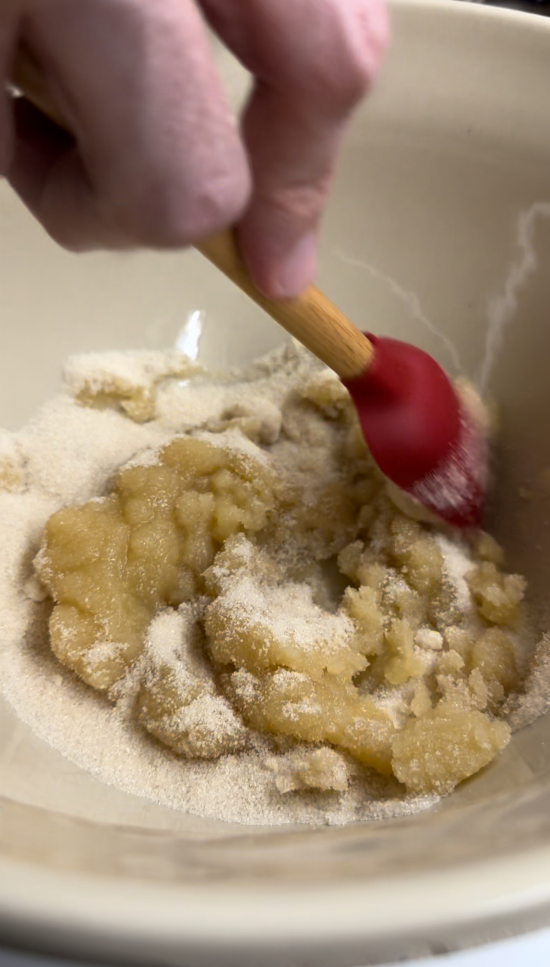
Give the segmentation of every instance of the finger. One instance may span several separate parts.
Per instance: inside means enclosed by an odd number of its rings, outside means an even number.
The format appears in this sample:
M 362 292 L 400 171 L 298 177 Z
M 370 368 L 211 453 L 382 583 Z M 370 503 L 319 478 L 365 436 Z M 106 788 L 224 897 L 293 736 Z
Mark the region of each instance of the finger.
M 44 68 L 47 81 L 74 135 L 79 149 L 57 157 L 54 164 L 35 168 L 39 184 L 29 185 L 30 167 L 22 173 L 20 152 L 11 176 L 15 185 L 26 182 L 26 193 L 34 193 L 34 212 L 53 237 L 68 248 L 129 244 L 168 247 L 184 245 L 218 230 L 239 216 L 246 204 L 250 185 L 245 153 L 211 59 L 207 39 L 199 15 L 191 0 L 156 0 L 154 5 L 142 0 L 56 0 L 39 6 L 25 26 L 25 41 Z
M 253 200 L 239 228 L 242 251 L 258 284 L 269 296 L 286 297 L 297 294 L 310 282 L 315 272 L 318 223 L 325 205 L 339 145 L 350 113 L 368 90 L 377 71 L 386 42 L 387 26 L 382 0 L 293 0 L 292 4 L 282 4 L 277 0 L 203 0 L 204 8 L 214 28 L 258 81 L 243 120 L 243 131 L 253 175 Z
M 32 213 L 56 238 L 71 239 L 71 248 L 76 251 L 89 248 L 91 244 L 113 249 L 130 247 L 135 243 L 108 219 L 102 217 L 101 210 L 77 150 L 74 139 L 49 121 L 46 117 L 23 98 L 18 98 L 13 105 L 15 140 L 12 160 L 7 173 L 7 179 Z

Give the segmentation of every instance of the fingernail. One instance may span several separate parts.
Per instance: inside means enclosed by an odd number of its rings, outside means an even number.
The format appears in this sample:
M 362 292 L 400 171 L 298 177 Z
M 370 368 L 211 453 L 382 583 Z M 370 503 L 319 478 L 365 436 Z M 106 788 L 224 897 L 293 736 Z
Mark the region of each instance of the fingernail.
M 282 298 L 291 298 L 298 295 L 304 291 L 314 278 L 317 270 L 317 238 L 315 233 L 311 232 L 299 238 L 285 253 L 280 263 L 277 281 L 277 295 Z

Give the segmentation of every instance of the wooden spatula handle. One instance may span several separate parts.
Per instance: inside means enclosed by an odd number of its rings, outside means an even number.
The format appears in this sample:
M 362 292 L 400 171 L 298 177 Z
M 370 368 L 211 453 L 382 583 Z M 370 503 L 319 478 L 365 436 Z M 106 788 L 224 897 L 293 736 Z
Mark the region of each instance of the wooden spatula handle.
M 268 299 L 260 292 L 251 279 L 238 248 L 233 231 L 229 230 L 197 243 L 195 247 L 285 329 L 338 374 L 341 378 L 348 379 L 359 375 L 367 369 L 373 356 L 373 345 L 364 336 L 337 308 L 322 292 L 312 286 L 300 297 L 280 302 Z
M 287 331 L 296 338 L 343 379 L 350 379 L 360 375 L 368 368 L 373 356 L 373 346 L 321 291 L 312 286 L 298 298 L 275 302 L 265 297 L 255 285 L 249 275 L 239 251 L 233 230 L 228 230 L 196 244 L 195 248 L 237 285 Z M 13 71 L 13 83 L 29 100 L 59 126 L 67 126 L 55 104 L 49 96 L 40 67 L 28 51 L 21 47 L 16 58 Z

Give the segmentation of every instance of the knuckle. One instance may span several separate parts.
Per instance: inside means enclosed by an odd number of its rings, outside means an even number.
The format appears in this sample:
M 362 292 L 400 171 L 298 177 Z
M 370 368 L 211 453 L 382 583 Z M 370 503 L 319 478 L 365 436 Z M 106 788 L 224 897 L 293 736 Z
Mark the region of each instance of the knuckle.
M 47 209 L 36 212 L 37 216 L 45 231 L 56 244 L 71 254 L 81 254 L 100 249 L 114 249 L 127 247 L 115 228 L 99 219 L 75 218 L 74 214 L 61 211 L 51 211 Z
M 379 69 L 389 41 L 389 26 L 388 15 L 385 0 L 361 0 L 360 5 L 358 34 L 363 50 L 363 55 L 366 59 L 371 81 Z
M 379 67 L 387 41 L 387 22 L 383 0 L 351 0 L 345 3 L 340 0 L 332 5 L 333 18 L 324 43 L 312 46 L 309 60 L 311 93 L 322 100 L 327 109 L 339 112 L 348 110 L 361 100 L 369 90 Z
M 162 249 L 173 249 L 187 246 L 199 238 L 215 233 L 238 218 L 246 207 L 250 190 L 248 171 L 237 173 L 233 171 L 202 176 L 191 183 L 185 180 L 183 184 L 177 179 L 156 179 L 140 186 L 119 211 L 116 219 L 120 229 L 138 245 Z
M 101 243 L 92 238 L 77 235 L 75 232 L 61 226 L 44 223 L 45 230 L 55 243 L 68 252 L 72 254 L 82 254 L 91 251 L 96 247 L 100 247 Z
M 371 75 L 368 64 L 357 51 L 351 57 L 348 52 L 335 61 L 331 68 L 325 68 L 324 83 L 322 83 L 322 95 L 325 99 L 325 103 L 333 107 L 337 110 L 346 110 L 362 99 L 370 87 Z
M 251 192 L 251 181 L 247 166 L 243 166 L 242 172 L 238 173 L 232 172 L 211 178 L 206 183 L 202 191 L 197 192 L 194 201 L 192 214 L 195 237 L 203 237 L 215 233 L 228 225 L 237 222 L 247 206 Z
M 73 254 L 80 254 L 92 250 L 101 245 L 104 239 L 96 237 L 95 225 L 90 225 L 88 219 L 82 218 L 81 212 L 76 205 L 74 210 L 68 209 L 63 205 L 49 204 L 45 197 L 34 210 L 35 215 L 50 238 L 63 249 Z
M 298 223 L 304 225 L 315 225 L 325 205 L 329 192 L 330 177 L 328 176 L 314 183 L 299 182 L 279 187 L 262 199 L 274 210 L 281 221 Z
M 342 57 L 328 62 L 324 57 L 309 65 L 309 81 L 306 92 L 310 98 L 326 111 L 339 113 L 347 110 L 363 96 L 368 87 L 369 77 L 356 60 L 352 62 L 347 58 Z
M 72 254 L 81 254 L 89 249 L 92 243 L 89 243 L 83 239 L 78 238 L 74 232 L 69 230 L 64 226 L 43 217 L 39 213 L 38 218 L 44 230 L 56 245 L 68 252 Z
M 129 194 L 120 205 L 113 210 L 113 218 L 119 230 L 129 238 L 135 245 L 156 248 L 170 248 L 187 245 L 190 240 L 187 213 L 180 197 L 172 197 L 171 193 L 165 186 L 150 183 L 146 185 L 140 185 L 138 190 Z
M 348 59 L 341 72 L 339 88 L 337 92 L 340 95 L 339 102 L 343 107 L 352 106 L 363 98 L 370 86 L 371 79 L 371 75 L 368 64 L 357 55 L 352 59 Z

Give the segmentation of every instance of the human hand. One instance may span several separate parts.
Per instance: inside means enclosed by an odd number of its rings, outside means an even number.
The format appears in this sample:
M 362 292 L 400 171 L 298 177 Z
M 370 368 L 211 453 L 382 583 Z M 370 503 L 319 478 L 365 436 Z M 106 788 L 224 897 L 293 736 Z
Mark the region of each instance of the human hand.
M 318 223 L 325 205 L 337 151 L 351 111 L 369 89 L 385 47 L 387 27 L 382 0 L 201 0 L 202 14 L 256 80 L 238 132 L 212 59 L 201 11 L 191 0 L 3 0 L 0 16 L 0 69 L 7 81 L 17 41 L 23 40 L 41 64 L 48 88 L 73 133 L 74 141 L 59 131 L 26 102 L 0 98 L 0 169 L 53 239 L 69 249 L 185 246 L 237 222 L 241 249 L 256 283 L 269 295 L 277 299 L 298 294 L 315 276 Z

